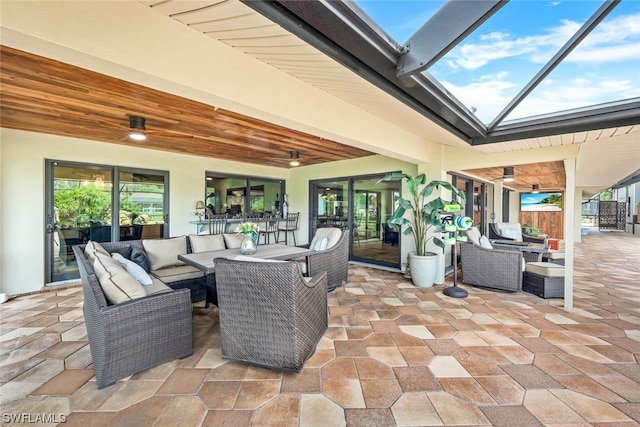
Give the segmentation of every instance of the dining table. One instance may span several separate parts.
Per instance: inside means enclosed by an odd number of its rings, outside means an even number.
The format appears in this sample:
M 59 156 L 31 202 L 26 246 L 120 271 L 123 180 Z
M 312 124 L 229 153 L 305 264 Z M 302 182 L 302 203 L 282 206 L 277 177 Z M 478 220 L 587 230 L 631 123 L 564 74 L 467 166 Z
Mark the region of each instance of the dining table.
M 217 295 L 215 277 L 215 258 L 223 258 L 234 259 L 240 256 L 245 260 L 253 258 L 257 259 L 276 260 L 284 261 L 303 258 L 314 252 L 312 249 L 282 244 L 268 244 L 264 245 L 258 245 L 256 253 L 249 255 L 242 255 L 239 248 L 234 248 L 221 250 L 207 251 L 178 255 L 179 260 L 200 270 L 205 274 L 207 291 L 207 302 L 217 305 Z

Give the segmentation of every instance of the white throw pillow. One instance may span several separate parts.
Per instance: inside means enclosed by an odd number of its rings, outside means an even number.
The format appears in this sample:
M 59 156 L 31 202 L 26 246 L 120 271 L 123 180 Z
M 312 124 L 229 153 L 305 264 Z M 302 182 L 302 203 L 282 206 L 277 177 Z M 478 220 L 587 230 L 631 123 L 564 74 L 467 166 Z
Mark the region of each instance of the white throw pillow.
M 313 250 L 321 250 L 319 249 L 315 249 L 321 247 L 320 242 L 326 238 L 327 242 L 326 246 L 323 250 L 329 249 L 333 247 L 340 239 L 342 235 L 342 231 L 338 228 L 332 227 L 327 227 L 325 228 L 319 228 L 316 232 L 309 246 Z
M 487 249 L 493 249 L 493 248 L 489 240 L 486 236 L 481 236 L 479 240 L 480 246 Z
M 473 244 L 480 245 L 480 239 L 481 235 L 480 232 L 477 227 L 471 227 L 466 231 L 466 235 Z
M 93 265 L 94 271 L 106 298 L 113 304 L 117 304 L 146 296 L 146 292 L 144 288 L 134 277 L 124 270 L 120 263 L 111 257 L 97 252 Z
M 143 239 L 142 243 L 147 254 L 151 270 L 157 270 L 168 267 L 180 265 L 185 265 L 182 261 L 178 260 L 177 255 L 187 254 L 186 240 L 186 236 L 182 236 L 178 237 L 165 239 Z
M 327 249 L 328 243 L 328 239 L 327 237 L 323 237 L 323 238 L 317 240 L 315 243 L 314 247 L 310 248 L 316 251 L 322 251 Z
M 149 286 L 153 284 L 152 278 L 149 275 L 144 269 L 134 262 L 125 258 L 119 253 L 113 253 L 112 258 L 118 261 L 126 271 L 134 277 L 138 282 L 144 286 Z
M 224 240 L 223 236 L 219 234 L 215 235 L 194 235 L 189 235 L 189 239 L 193 253 L 210 251 L 221 250 L 226 249 Z

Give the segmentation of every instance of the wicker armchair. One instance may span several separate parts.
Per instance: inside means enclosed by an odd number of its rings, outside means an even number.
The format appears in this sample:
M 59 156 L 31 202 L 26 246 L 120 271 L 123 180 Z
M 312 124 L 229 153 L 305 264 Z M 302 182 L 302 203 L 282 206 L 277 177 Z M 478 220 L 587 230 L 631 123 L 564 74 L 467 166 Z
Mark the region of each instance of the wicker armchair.
M 84 299 L 84 316 L 98 389 L 106 387 L 123 378 L 174 359 L 187 357 L 192 354 L 192 309 L 189 289 L 181 289 L 145 297 L 112 306 L 107 302 L 93 269 L 84 255 L 84 245 L 73 246 L 81 277 Z
M 348 264 L 349 238 L 350 234 L 348 230 L 341 230 L 336 228 L 328 227 L 318 229 L 314 238 L 309 244 L 300 246 L 309 248 L 320 236 L 329 234 L 335 232 L 341 233 L 339 240 L 333 245 L 324 250 L 318 250 L 312 254 L 307 256 L 307 261 L 308 271 L 305 271 L 306 275 L 311 276 L 324 272 L 327 272 L 327 291 L 330 292 L 348 281 Z
M 306 280 L 301 274 L 296 262 L 289 261 L 285 262 L 243 261 L 218 258 L 215 261 L 222 355 L 225 358 L 267 367 L 299 372 L 308 358 L 312 355 L 318 342 L 328 327 L 327 312 L 326 275 L 321 274 Z
M 463 282 L 471 285 L 499 290 L 510 291 L 520 291 L 522 288 L 522 283 L 523 275 L 522 271 L 523 261 L 523 256 L 521 252 L 511 250 L 489 249 L 470 243 L 461 242 L 460 247 Z

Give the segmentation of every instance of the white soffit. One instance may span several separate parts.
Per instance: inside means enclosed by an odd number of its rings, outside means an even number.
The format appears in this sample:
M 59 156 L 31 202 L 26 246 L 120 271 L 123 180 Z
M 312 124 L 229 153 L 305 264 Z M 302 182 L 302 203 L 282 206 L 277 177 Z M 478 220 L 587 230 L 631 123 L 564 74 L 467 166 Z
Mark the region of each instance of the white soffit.
M 462 148 L 469 148 L 468 144 L 386 93 L 257 12 L 237 0 L 210 0 L 194 1 L 172 0 L 139 0 L 155 11 L 172 18 L 200 32 L 268 64 L 369 113 L 419 136 L 427 141 Z

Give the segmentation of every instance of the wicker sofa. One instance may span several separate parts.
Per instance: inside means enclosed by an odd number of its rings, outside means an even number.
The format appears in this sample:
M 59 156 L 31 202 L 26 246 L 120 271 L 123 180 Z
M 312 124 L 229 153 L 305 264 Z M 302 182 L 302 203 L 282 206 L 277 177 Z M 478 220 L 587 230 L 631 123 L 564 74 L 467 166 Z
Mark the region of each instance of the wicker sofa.
M 184 265 L 177 265 L 153 269 L 153 265 L 147 264 L 146 269 L 150 275 L 173 289 L 178 289 L 189 288 L 191 295 L 191 302 L 197 302 L 207 299 L 206 279 L 202 272 L 193 267 Z M 143 244 L 143 240 L 130 240 L 118 242 L 109 242 L 99 243 L 110 253 L 118 252 L 128 259 L 135 253 L 141 254 L 147 258 L 147 263 L 149 263 L 147 252 Z M 150 239 L 151 241 L 161 243 L 168 243 L 173 239 Z M 191 246 L 187 237 L 185 241 L 187 252 L 191 252 Z M 78 260 L 87 263 L 86 257 L 79 258 L 75 255 Z M 79 248 L 83 251 L 87 245 L 79 245 Z M 209 295 L 209 301 L 213 300 L 216 295 Z M 210 294 L 215 290 L 209 290 Z
M 153 286 L 157 293 L 116 304 L 111 304 L 105 295 L 92 265 L 85 255 L 85 245 L 75 245 L 73 250 L 77 260 L 83 287 L 84 303 L 83 310 L 92 359 L 98 388 L 102 389 L 123 378 L 174 359 L 187 357 L 192 354 L 192 316 L 191 293 L 188 288 L 173 290 L 156 281 Z M 132 241 L 113 243 L 104 243 L 103 247 L 109 251 L 127 250 Z
M 219 313 L 222 357 L 267 367 L 299 372 L 308 358 L 312 355 L 318 342 L 328 327 L 327 307 L 326 276 L 324 272 L 310 278 L 303 277 L 296 262 L 291 261 L 241 260 L 215 258 L 217 284 L 219 296 Z

